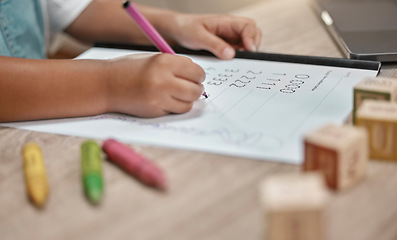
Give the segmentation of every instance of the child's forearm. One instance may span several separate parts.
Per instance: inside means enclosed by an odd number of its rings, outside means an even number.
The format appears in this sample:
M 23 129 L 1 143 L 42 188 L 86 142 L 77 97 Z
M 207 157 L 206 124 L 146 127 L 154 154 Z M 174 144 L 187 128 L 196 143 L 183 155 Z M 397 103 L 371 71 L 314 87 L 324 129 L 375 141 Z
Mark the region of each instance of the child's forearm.
M 0 122 L 18 121 L 38 119 L 84 116 L 103 113 L 109 110 L 107 95 L 106 76 L 106 61 L 102 60 L 34 60 L 6 57 L 0 56 Z
M 65 31 L 69 34 L 78 39 L 86 42 L 105 41 L 122 42 L 140 44 L 151 44 L 150 40 L 144 35 L 138 26 L 128 14 L 122 6 L 122 1 L 106 0 L 99 1 L 97 0 L 92 2 L 80 15 Z M 167 10 L 144 6 L 136 4 L 141 11 L 161 34 L 163 34 L 167 41 L 171 41 L 173 39 L 168 35 L 169 31 L 168 27 L 165 23 L 170 22 L 172 17 L 178 13 Z

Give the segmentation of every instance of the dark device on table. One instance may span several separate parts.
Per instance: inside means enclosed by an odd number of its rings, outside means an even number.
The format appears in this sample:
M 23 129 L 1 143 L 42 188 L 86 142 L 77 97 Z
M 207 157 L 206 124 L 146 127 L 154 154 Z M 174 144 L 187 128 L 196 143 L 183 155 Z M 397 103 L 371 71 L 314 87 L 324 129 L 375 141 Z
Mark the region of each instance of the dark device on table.
M 313 0 L 315 8 L 328 30 L 344 52 L 348 58 L 356 59 L 380 61 L 381 62 L 397 62 L 397 0 Z

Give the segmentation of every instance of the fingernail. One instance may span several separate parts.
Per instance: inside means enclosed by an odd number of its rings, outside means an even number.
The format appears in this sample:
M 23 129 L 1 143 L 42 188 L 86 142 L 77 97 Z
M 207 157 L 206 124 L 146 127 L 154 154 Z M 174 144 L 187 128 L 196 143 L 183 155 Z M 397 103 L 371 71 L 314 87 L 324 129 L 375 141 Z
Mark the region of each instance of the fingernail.
M 235 53 L 234 49 L 227 47 L 223 50 L 222 55 L 225 59 L 230 59 L 234 58 L 235 54 Z
M 253 43 L 251 46 L 251 51 L 253 52 L 257 52 L 257 48 Z

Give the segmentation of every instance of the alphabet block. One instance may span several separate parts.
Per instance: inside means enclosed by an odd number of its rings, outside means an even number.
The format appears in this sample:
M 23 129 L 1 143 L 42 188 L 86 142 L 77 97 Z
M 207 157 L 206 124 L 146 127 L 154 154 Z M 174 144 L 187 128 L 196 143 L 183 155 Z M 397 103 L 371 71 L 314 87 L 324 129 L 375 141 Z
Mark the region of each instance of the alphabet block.
M 328 124 L 307 134 L 304 139 L 305 158 L 303 166 L 303 171 L 321 171 L 324 175 L 328 187 L 335 190 L 341 190 L 349 188 L 361 180 L 366 174 L 368 157 L 367 142 L 367 135 L 365 129 L 355 127 L 346 125 L 340 126 L 333 124 Z
M 359 82 L 354 88 L 354 95 L 353 118 L 353 123 L 356 124 L 356 112 L 359 106 L 364 99 L 371 99 L 384 101 L 388 101 L 397 102 L 397 81 L 389 78 L 377 78 L 366 78 Z
M 303 174 L 278 175 L 270 177 L 263 182 L 261 186 L 261 197 L 265 218 L 266 240 L 321 240 L 325 239 L 325 221 L 324 217 L 327 200 L 329 194 L 325 186 L 323 176 L 318 173 L 307 173 Z
M 381 102 L 370 100 L 365 100 L 359 108 L 357 112 L 357 126 L 361 126 L 366 128 L 368 133 L 369 139 L 368 146 L 370 154 L 370 158 L 374 159 L 393 160 L 397 160 L 397 148 L 396 144 L 397 140 L 397 103 L 387 102 Z

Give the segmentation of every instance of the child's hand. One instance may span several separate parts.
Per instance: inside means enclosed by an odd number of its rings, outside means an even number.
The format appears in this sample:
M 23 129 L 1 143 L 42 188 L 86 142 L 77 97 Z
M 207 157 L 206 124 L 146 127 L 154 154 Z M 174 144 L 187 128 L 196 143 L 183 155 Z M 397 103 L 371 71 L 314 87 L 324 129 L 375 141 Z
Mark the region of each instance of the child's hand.
M 107 79 L 108 83 L 108 92 L 109 112 L 119 112 L 141 117 L 156 117 L 171 113 L 185 113 L 191 109 L 194 101 L 200 97 L 204 90 L 202 83 L 205 78 L 205 73 L 202 68 L 186 57 L 167 54 L 135 54 L 118 58 L 109 61 L 108 68 L 109 77 Z
M 176 43 L 188 48 L 199 50 L 200 49 L 207 50 L 213 53 L 218 57 L 222 59 L 230 59 L 234 57 L 235 53 L 235 49 L 240 50 L 255 51 L 259 46 L 261 39 L 261 32 L 254 20 L 247 18 L 228 15 L 205 15 L 185 14 L 173 11 L 153 8 L 138 4 L 136 4 L 142 13 L 154 26 L 167 41 L 172 44 Z M 120 1 L 106 0 L 100 1 L 93 1 L 83 12 L 66 30 L 67 33 L 80 40 L 86 42 L 93 42 L 97 41 L 110 42 L 122 42 L 140 44 L 150 44 L 149 40 L 142 32 L 137 25 L 121 6 Z
M 181 45 L 193 49 L 202 49 L 207 50 L 213 53 L 218 57 L 222 59 L 230 59 L 234 57 L 235 53 L 234 49 L 238 50 L 243 49 L 247 51 L 256 51 L 259 46 L 261 39 L 261 32 L 253 20 L 247 18 L 237 17 L 226 15 L 198 15 L 176 14 L 174 19 L 175 21 L 175 27 L 171 29 L 174 39 Z

